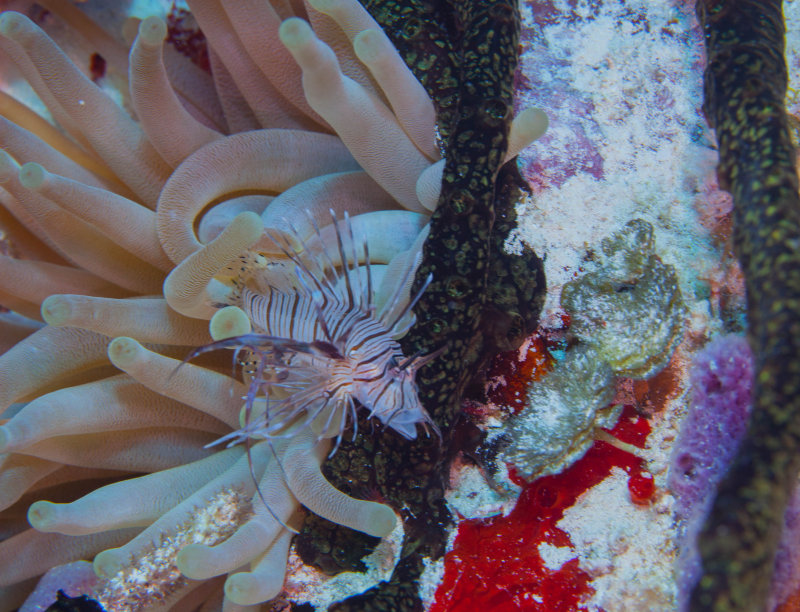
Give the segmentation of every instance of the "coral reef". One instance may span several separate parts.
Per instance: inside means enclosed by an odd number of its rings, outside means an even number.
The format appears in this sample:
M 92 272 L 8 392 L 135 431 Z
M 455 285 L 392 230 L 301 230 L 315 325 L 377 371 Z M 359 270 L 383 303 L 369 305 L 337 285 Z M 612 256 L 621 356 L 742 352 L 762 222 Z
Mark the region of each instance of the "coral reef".
M 696 508 L 704 504 L 727 468 L 746 429 L 752 401 L 753 367 L 750 348 L 743 335 L 729 334 L 715 338 L 694 356 L 690 373 L 691 398 L 689 411 L 681 425 L 681 431 L 674 447 L 669 485 L 676 499 L 676 512 L 684 519 L 696 513 Z
M 436 439 L 405 440 L 359 410 L 359 434 L 328 460 L 326 445 L 305 444 L 307 467 L 356 499 L 397 509 L 407 532 L 392 534 L 395 555 L 381 560 L 381 577 L 357 582 L 371 591 L 335 605 L 334 609 L 421 609 L 420 600 L 440 611 L 480 605 L 528 609 L 670 609 L 672 548 L 649 543 L 676 541 L 665 469 L 685 400 L 686 375 L 694 350 L 719 331 L 726 290 L 738 296 L 734 264 L 724 282 L 710 272 L 729 226 L 724 213 L 714 223 L 714 243 L 695 225 L 693 202 L 709 195 L 697 187 L 715 158 L 698 114 L 700 33 L 685 3 L 551 1 L 520 3 L 524 60 L 513 81 L 518 95 L 547 108 L 554 129 L 521 162 L 535 193 L 518 209 L 525 224 L 517 231 L 514 202 L 524 188 L 513 164 L 467 172 L 473 184 L 457 187 L 478 202 L 477 234 L 488 232 L 484 252 L 461 252 L 461 219 L 447 212 L 430 238 L 427 266 L 446 275 L 428 290 L 434 323 L 450 321 L 451 307 L 463 313 L 438 341 L 423 327 L 402 339 L 404 355 L 426 354 L 448 344 L 454 348 L 420 385 L 426 406 L 444 427 L 442 448 Z M 56 221 L 31 232 L 2 206 L 3 242 L 2 299 L 30 317 L 1 314 L 0 351 L 24 341 L 30 350 L 0 364 L 1 398 L 8 380 L 28 390 L 2 416 L 20 447 L 2 458 L 0 494 L 23 495 L 0 515 L 7 537 L 24 528 L 28 507 L 36 521 L 57 517 L 71 506 L 86 519 L 74 527 L 103 526 L 92 505 L 118 520 L 120 508 L 101 505 L 118 481 L 132 483 L 127 494 L 146 503 L 157 488 L 142 475 L 187 477 L 181 495 L 192 496 L 211 461 L 239 463 L 238 476 L 218 465 L 237 489 L 233 533 L 258 512 L 277 536 L 276 557 L 291 533 L 266 516 L 241 450 L 201 447 L 243 426 L 238 397 L 247 393 L 226 357 L 204 354 L 167 377 L 186 354 L 244 322 L 217 318 L 209 331 L 208 318 L 247 289 L 266 293 L 262 272 L 291 277 L 293 266 L 259 232 L 262 224 L 301 248 L 290 227 L 317 244 L 313 222 L 328 225 L 328 208 L 350 211 L 356 231 L 367 240 L 378 289 L 395 289 L 410 256 L 417 253 L 447 165 L 473 154 L 462 149 L 477 138 L 492 164 L 515 149 L 514 120 L 468 90 L 470 50 L 492 50 L 488 72 L 513 56 L 504 30 L 492 46 L 495 19 L 504 22 L 504 2 L 483 22 L 483 3 L 370 0 L 364 2 L 414 72 L 429 102 L 402 129 L 412 144 L 410 171 L 390 192 L 364 171 L 370 160 L 357 159 L 323 114 L 323 104 L 306 99 L 292 51 L 280 45 L 280 20 L 305 13 L 316 36 L 331 46 L 344 72 L 383 101 L 393 122 L 403 113 L 379 74 L 386 41 L 351 24 L 343 28 L 314 8 L 339 2 L 270 0 L 281 19 L 265 28 L 259 2 L 192 1 L 209 41 L 193 27 L 193 14 L 175 10 L 167 20 L 167 36 L 193 57 L 191 65 L 160 41 L 158 20 L 145 20 L 135 56 L 146 64 L 161 51 L 168 80 L 127 73 L 126 45 L 94 38 L 70 57 L 135 119 L 168 167 L 166 182 L 153 190 L 173 217 L 158 221 L 110 193 L 137 204 L 153 197 L 137 194 L 100 162 L 73 125 L 77 140 L 39 125 L 26 130 L 48 137 L 83 169 L 57 167 L 64 159 L 28 157 L 7 130 L 0 141 L 14 160 L 0 192 L 4 206 L 19 203 L 5 186 L 40 195 L 38 216 Z M 594 445 L 561 474 L 516 482 L 524 491 L 512 513 L 487 519 L 498 507 L 474 512 L 483 497 L 498 502 L 469 454 L 481 437 L 473 422 L 493 424 L 533 394 L 584 392 L 567 364 L 610 372 L 591 345 L 593 333 L 620 367 L 643 372 L 668 357 L 637 360 L 628 330 L 638 319 L 609 317 L 593 308 L 592 293 L 600 285 L 613 291 L 596 304 L 640 313 L 625 278 L 587 277 L 615 263 L 591 246 L 636 216 L 653 223 L 663 259 L 675 265 L 690 314 L 689 334 L 666 370 L 648 381 L 619 381 L 615 398 L 602 383 L 598 411 L 566 413 L 582 421 L 558 444 Z M 284 519 L 291 509 L 266 449 L 250 440 L 257 473 L 269 476 L 261 491 L 286 528 L 299 529 L 286 571 L 295 575 L 273 606 L 322 607 L 357 592 L 354 575 L 371 565 L 366 556 L 378 540 L 304 510 Z M 545 264 L 554 304 L 570 279 L 596 279 L 573 294 L 572 321 L 559 310 L 549 312 L 542 332 L 490 373 L 496 385 L 487 404 L 479 404 L 483 385 L 466 383 L 493 350 L 510 348 L 535 326 L 542 299 Z M 135 471 L 94 456 L 92 468 L 66 467 L 21 452 L 79 438 L 96 448 L 129 446 L 152 462 Z M 126 546 L 146 524 L 86 536 L 45 533 L 36 545 L 53 552 L 42 568 L 77 556 L 75 545 L 96 538 L 79 556 Z M 196 542 L 183 556 L 169 543 L 154 538 L 146 549 L 169 558 L 154 586 L 168 588 L 185 580 L 175 571 L 204 559 L 218 568 L 234 546 Z M 256 609 L 224 599 L 225 574 L 169 597 L 164 605 L 179 609 Z M 114 232 L 107 219 L 131 218 L 128 234 L 116 232 L 107 261 L 92 251 L 57 252 L 94 235 L 71 221 L 84 214 L 88 228 Z M 29 16 L 60 44 L 77 26 L 60 12 L 70 0 L 45 0 Z M 260 65 L 267 57 L 294 72 L 279 85 L 287 104 L 271 105 Z M 625 404 L 613 436 L 639 447 L 632 455 L 594 436 L 598 417 Z M 54 570 L 39 584 L 45 607 L 59 587 L 72 597 L 95 589 Z M 295 21 L 287 32 L 301 63 L 305 53 L 324 66 L 330 59 Z M 517 360 L 543 342 L 565 358 L 535 392 L 529 383 L 555 360 L 538 351 L 535 366 Z M 172 88 L 196 122 L 190 142 L 174 135 L 182 121 L 170 100 Z M 36 576 L 1 589 L 0 602 L 21 602 L 37 581 Z M 174 516 L 155 530 L 181 540 L 192 535 L 189 523 Z M 321 573 L 300 562 L 312 564 L 353 588 L 320 595 Z M 475 263 L 465 297 L 482 301 L 478 310 L 463 306 L 460 261 Z M 2 57 L 0 79 L 16 96 L 23 85 Z M 736 300 L 731 300 L 724 328 L 741 329 L 744 318 Z M 791 592 L 791 554 L 775 575 Z M 150 523 L 168 515 L 167 503 L 151 509 Z M 463 388 L 470 398 L 466 416 L 458 411 Z M 671 301 L 651 286 L 651 296 L 667 308 Z M 247 564 L 229 570 L 230 576 L 253 573 Z M 245 372 L 253 372 L 252 356 L 241 352 Z M 121 370 L 123 349 L 138 357 Z M 121 578 L 146 576 L 131 564 Z M 486 112 L 505 115 L 496 124 L 483 120 Z M 63 177 L 98 188 L 79 191 Z M 654 325 L 660 342 L 674 330 Z M 77 568 L 97 580 L 90 562 Z M 113 214 L 88 216 L 112 204 Z M 75 4 L 91 14 L 94 1 Z M 286 466 L 286 448 L 273 444 Z M 166 301 L 160 284 L 170 274 Z M 455 212 L 459 199 L 443 194 Z M 477 486 L 462 489 L 466 473 Z M 96 53 L 107 59 L 102 76 Z M 432 130 L 413 128 L 419 118 Z M 24 11 L 27 0 L 10 0 Z
M 436 612 L 462 609 L 464 605 L 503 610 L 588 610 L 584 603 L 594 590 L 591 584 L 593 576 L 582 567 L 563 522 L 565 515 L 577 500 L 616 471 L 625 479 L 632 498 L 646 505 L 650 503 L 653 493 L 634 497 L 642 476 L 648 475 L 641 458 L 599 440 L 583 457 L 560 473 L 543 477 L 530 482 L 520 478 L 514 480 L 523 490 L 508 514 L 460 522 L 453 547 L 445 557 L 445 569 L 432 610 Z M 648 422 L 627 406 L 623 417 L 611 431 L 612 436 L 639 448 L 643 448 L 651 429 Z M 547 552 L 556 548 L 564 557 L 548 557 Z
M 614 373 L 595 351 L 575 348 L 568 351 L 565 358 L 557 362 L 552 371 L 541 380 L 531 385 L 526 395 L 526 405 L 519 414 L 511 417 L 500 427 L 490 430 L 485 444 L 500 450 L 493 463 L 497 468 L 502 463 L 510 463 L 522 477 L 531 480 L 543 475 L 558 473 L 582 457 L 594 442 L 596 428 L 611 428 L 618 419 L 623 406 L 614 404 Z
M 716 612 L 761 609 L 767 597 L 775 552 L 785 509 L 800 468 L 800 395 L 798 384 L 800 305 L 800 254 L 796 248 L 800 237 L 800 207 L 795 149 L 792 143 L 785 107 L 787 68 L 784 56 L 785 29 L 781 1 L 722 2 L 699 0 L 695 6 L 705 35 L 707 58 L 704 111 L 719 143 L 718 181 L 733 195 L 733 246 L 743 270 L 747 294 L 748 339 L 754 353 L 754 404 L 747 435 L 717 493 L 707 522 L 698 539 L 704 573 L 691 596 L 690 609 Z
M 795 488 L 784 516 L 781 540 L 776 555 L 769 600 L 766 608 L 771 611 L 788 612 L 796 607 L 800 601 L 800 549 L 798 545 L 800 541 L 800 489 Z

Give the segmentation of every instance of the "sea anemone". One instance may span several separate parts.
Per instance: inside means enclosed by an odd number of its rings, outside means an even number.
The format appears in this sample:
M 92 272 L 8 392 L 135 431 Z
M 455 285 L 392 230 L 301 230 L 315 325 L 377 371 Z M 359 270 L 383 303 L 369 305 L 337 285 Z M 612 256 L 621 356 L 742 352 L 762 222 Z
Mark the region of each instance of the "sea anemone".
M 386 505 L 351 498 L 331 487 L 319 469 L 331 441 L 303 429 L 290 438 L 253 442 L 248 453 L 239 446 L 216 452 L 208 444 L 240 427 L 239 412 L 248 387 L 230 375 L 230 360 L 203 355 L 197 363 L 180 365 L 190 348 L 209 344 L 208 320 L 222 307 L 284 282 L 293 267 L 283 250 L 321 252 L 332 235 L 329 209 L 352 214 L 352 243 L 367 245 L 378 296 L 406 295 L 429 211 L 437 200 L 441 174 L 433 104 L 374 21 L 355 0 L 263 3 L 193 1 L 188 4 L 209 42 L 210 75 L 163 44 L 168 30 L 158 17 L 142 20 L 127 63 L 126 49 L 71 6 L 60 2 L 43 3 L 100 48 L 121 82 L 121 104 L 85 76 L 52 39 L 24 14 L 9 12 L 0 15 L 0 60 L 6 68 L 10 59 L 47 108 L 57 128 L 4 94 L 0 130 L 0 220 L 14 255 L 0 255 L 0 303 L 12 311 L 0 319 L 3 338 L 21 339 L 0 356 L 0 402 L 5 420 L 0 430 L 0 496 L 5 538 L 0 547 L 0 610 L 20 605 L 44 571 L 89 557 L 100 580 L 91 590 L 109 609 L 179 609 L 221 596 L 222 581 L 205 580 L 224 575 L 225 610 L 259 604 L 280 592 L 291 533 L 300 504 L 332 521 L 378 536 L 387 535 L 397 519 Z M 547 122 L 540 111 L 525 111 L 513 125 L 509 158 L 542 132 Z M 358 267 L 343 252 L 330 267 Z

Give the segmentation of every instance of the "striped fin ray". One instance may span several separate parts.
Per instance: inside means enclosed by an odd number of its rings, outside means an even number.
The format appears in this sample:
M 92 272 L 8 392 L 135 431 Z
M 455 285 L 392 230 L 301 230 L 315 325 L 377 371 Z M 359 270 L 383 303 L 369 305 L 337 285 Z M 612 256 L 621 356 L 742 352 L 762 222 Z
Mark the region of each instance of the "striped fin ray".
M 314 301 L 297 291 L 286 293 L 272 290 L 266 295 L 257 294 L 245 288 L 242 292 L 243 309 L 250 319 L 254 327 L 267 335 L 294 339 L 305 342 L 310 342 L 317 338 L 323 337 L 317 306 Z
M 310 287 L 312 292 L 320 291 L 324 296 L 345 308 L 369 311 L 372 306 L 372 282 L 368 247 L 365 239 L 360 247 L 365 259 L 365 265 L 359 264 L 359 246 L 356 241 L 349 215 L 345 212 L 343 220 L 337 219 L 335 212 L 330 210 L 336 243 L 333 247 L 327 245 L 317 221 L 309 215 L 309 219 L 314 231 L 313 243 L 306 240 L 293 229 L 295 241 L 302 246 L 302 254 L 292 251 L 290 245 L 284 243 L 280 236 L 269 236 L 275 241 L 281 241 L 278 245 L 297 267 L 300 280 Z M 366 283 L 362 280 L 359 272 L 362 267 L 366 272 Z M 334 263 L 337 258 L 341 263 L 341 268 Z

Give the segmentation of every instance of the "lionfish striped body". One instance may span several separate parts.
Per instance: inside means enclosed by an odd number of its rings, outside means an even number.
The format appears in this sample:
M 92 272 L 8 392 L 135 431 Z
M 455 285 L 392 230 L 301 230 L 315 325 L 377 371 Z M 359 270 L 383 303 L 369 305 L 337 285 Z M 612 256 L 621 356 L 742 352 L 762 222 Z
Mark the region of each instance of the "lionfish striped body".
M 302 239 L 295 237 L 304 247 L 302 257 L 277 237 L 270 236 L 296 266 L 297 282 L 291 290 L 271 288 L 263 295 L 247 289 L 242 290 L 241 306 L 252 323 L 253 333 L 216 342 L 196 350 L 192 356 L 214 349 L 229 348 L 249 352 L 251 364 L 249 369 L 250 383 L 246 404 L 248 415 L 258 397 L 266 400 L 265 416 L 248 421 L 244 427 L 218 440 L 234 444 L 250 438 L 267 438 L 290 434 L 297 425 L 315 425 L 320 437 L 336 437 L 336 449 L 349 422 L 355 424 L 358 403 L 370 410 L 370 414 L 408 439 L 416 438 L 416 425 L 431 426 L 438 435 L 438 430 L 419 401 L 415 381 L 415 372 L 436 355 L 405 357 L 396 338 L 402 336 L 414 321 L 408 315 L 430 279 L 413 299 L 403 298 L 403 289 L 413 272 L 412 265 L 379 315 L 372 301 L 372 275 L 367 248 L 363 245 L 365 264 L 359 265 L 349 219 L 345 216 L 343 231 L 335 221 L 338 252 L 330 254 L 325 248 L 316 256 Z M 343 262 L 341 271 L 333 264 L 334 254 Z

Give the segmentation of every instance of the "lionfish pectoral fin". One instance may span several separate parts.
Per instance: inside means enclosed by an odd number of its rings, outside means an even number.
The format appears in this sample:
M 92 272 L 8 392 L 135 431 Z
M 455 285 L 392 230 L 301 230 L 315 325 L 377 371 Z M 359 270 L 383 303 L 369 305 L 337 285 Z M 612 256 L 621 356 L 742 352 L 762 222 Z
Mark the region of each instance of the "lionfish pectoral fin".
M 247 450 L 248 456 L 248 464 L 255 488 L 261 501 L 274 520 L 283 528 L 297 536 L 300 532 L 293 527 L 285 523 L 273 510 L 264 496 L 257 481 L 251 457 L 249 443 Z M 289 489 L 289 480 L 281 461 L 280 457 L 276 451 L 270 439 L 267 439 L 266 442 L 269 446 L 271 452 L 278 466 L 282 473 L 285 482 Z
M 279 337 L 256 333 L 244 334 L 209 343 L 196 348 L 190 352 L 180 365 L 182 365 L 203 354 L 214 351 L 227 349 L 240 350 L 251 350 L 262 358 L 271 353 L 279 354 L 292 352 L 314 354 L 314 349 L 310 343 Z
M 439 441 L 440 450 L 443 446 L 443 439 L 442 435 L 441 430 L 437 424 L 433 420 L 431 416 L 425 411 L 426 419 L 422 424 L 427 436 L 430 437 L 430 433 L 428 430 L 429 425 Z
M 412 422 L 406 423 L 398 423 L 396 422 L 391 424 L 387 423 L 390 427 L 405 438 L 409 440 L 413 440 L 417 438 L 416 423 Z
M 226 449 L 236 445 L 249 438 L 248 434 L 242 429 L 240 429 L 229 433 L 205 445 L 204 448 L 211 448 L 218 446 L 227 442 Z
M 444 346 L 432 352 L 425 355 L 416 356 L 410 366 L 413 371 L 417 371 L 446 352 L 448 346 Z

